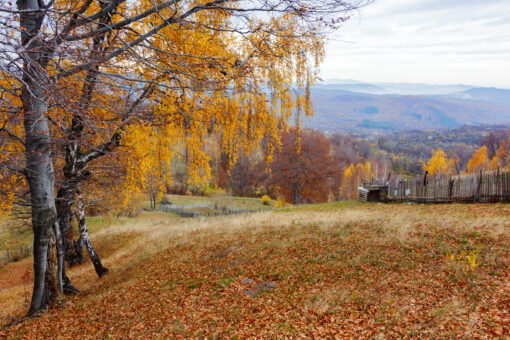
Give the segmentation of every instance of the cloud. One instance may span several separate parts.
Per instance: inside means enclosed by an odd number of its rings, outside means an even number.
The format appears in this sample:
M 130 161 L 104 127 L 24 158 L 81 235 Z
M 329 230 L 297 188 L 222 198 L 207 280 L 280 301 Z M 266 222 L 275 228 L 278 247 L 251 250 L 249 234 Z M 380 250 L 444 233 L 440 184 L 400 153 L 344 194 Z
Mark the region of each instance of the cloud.
M 510 88 L 510 7 L 507 0 L 405 0 L 378 0 L 373 4 L 368 6 L 348 22 L 329 42 L 323 72 L 330 78 L 352 78 L 367 81 L 394 81 L 440 83 L 465 83 L 482 86 L 496 86 Z

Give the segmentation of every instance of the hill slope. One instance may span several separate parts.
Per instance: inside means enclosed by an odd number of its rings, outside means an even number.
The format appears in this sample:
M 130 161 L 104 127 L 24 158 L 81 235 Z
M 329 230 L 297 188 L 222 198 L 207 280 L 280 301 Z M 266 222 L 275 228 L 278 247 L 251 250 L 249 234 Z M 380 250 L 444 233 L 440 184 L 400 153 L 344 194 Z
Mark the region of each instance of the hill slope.
M 305 120 L 305 126 L 332 132 L 343 131 L 341 132 L 358 131 L 366 132 L 375 131 L 394 131 L 416 129 L 437 129 L 454 128 L 464 125 L 504 124 L 510 122 L 510 103 L 504 103 L 506 90 L 499 91 L 474 89 L 451 95 L 424 96 L 406 95 L 378 95 L 367 93 L 353 92 L 321 86 L 312 89 L 312 100 L 315 111 L 315 116 Z M 473 100 L 465 98 L 483 99 L 485 100 Z M 485 99 L 492 98 L 490 102 Z
M 421 84 L 417 83 L 413 84 L 407 83 L 366 83 L 353 80 L 340 80 L 331 80 L 321 83 L 316 86 L 317 88 L 334 89 L 372 94 L 387 94 L 410 95 L 444 95 L 453 94 L 468 90 L 473 88 L 473 86 L 463 85 L 439 85 Z
M 483 101 L 502 104 L 510 106 L 510 90 L 493 88 L 474 88 L 468 90 L 457 93 L 455 97 L 462 99 L 475 100 L 479 101 Z
M 510 237 L 507 232 L 509 205 L 451 205 L 445 206 L 371 205 L 336 203 L 314 206 L 305 206 L 283 212 L 188 220 L 160 213 L 146 213 L 123 225 L 109 227 L 92 235 L 112 272 L 100 280 L 93 276 L 91 264 L 87 263 L 71 270 L 71 277 L 83 293 L 68 299 L 40 316 L 0 331 L 0 337 L 17 338 L 223 338 L 339 337 L 368 338 L 434 337 L 485 338 L 510 336 L 508 309 L 510 290 Z M 28 278 L 24 284 L 12 283 L 0 291 L 0 305 L 18 305 L 23 311 L 23 291 L 31 289 Z M 30 268 L 30 262 L 26 261 L 1 269 L 0 277 L 16 266 Z

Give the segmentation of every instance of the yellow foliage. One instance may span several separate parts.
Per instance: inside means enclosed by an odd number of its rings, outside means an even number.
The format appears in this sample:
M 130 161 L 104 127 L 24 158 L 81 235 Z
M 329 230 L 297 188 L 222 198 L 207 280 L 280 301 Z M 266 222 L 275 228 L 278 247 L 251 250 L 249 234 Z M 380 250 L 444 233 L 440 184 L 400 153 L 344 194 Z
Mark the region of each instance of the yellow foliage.
M 353 163 L 351 163 L 348 168 L 344 171 L 344 179 L 348 179 L 352 177 L 355 171 L 355 167 Z
M 362 179 L 369 180 L 374 176 L 372 169 L 372 165 L 368 160 L 364 163 L 356 163 L 358 164 L 351 163 L 344 173 L 341 187 L 339 188 L 341 197 L 348 200 L 352 200 L 356 199 L 357 195 L 357 189 L 360 184 Z
M 507 138 L 509 139 L 503 141 L 497 151 L 491 162 L 491 170 L 495 170 L 499 169 L 504 170 L 510 169 L 510 138 Z
M 171 164 L 177 146 L 186 145 L 188 152 L 188 183 L 203 187 L 209 184 L 211 168 L 209 155 L 204 151 L 209 135 L 215 134 L 232 167 L 237 161 L 240 150 L 249 153 L 264 143 L 267 166 L 272 162 L 274 152 L 281 146 L 279 130 L 287 128 L 290 118 L 296 111 L 311 116 L 310 87 L 317 81 L 318 67 L 324 56 L 324 38 L 320 32 L 303 24 L 299 14 L 294 11 L 267 16 L 253 17 L 245 21 L 249 28 L 243 40 L 234 30 L 236 11 L 220 10 L 196 11 L 188 21 L 169 25 L 150 38 L 150 50 L 139 45 L 136 51 L 142 58 L 134 60 L 131 53 L 122 53 L 109 62 L 98 66 L 100 75 L 90 103 L 82 114 L 93 127 L 86 127 L 81 143 L 89 148 L 104 144 L 114 132 L 122 131 L 121 147 L 115 150 L 116 157 L 104 157 L 94 161 L 94 166 L 110 166 L 112 162 L 120 169 L 107 188 L 102 189 L 125 206 L 141 191 L 156 192 L 160 199 L 171 179 Z M 56 81 L 48 115 L 55 122 L 51 132 L 53 140 L 66 139 L 65 130 L 70 128 L 86 79 L 86 70 Z M 132 24 L 130 28 L 113 32 L 108 50 L 126 46 L 138 36 L 132 32 L 148 32 L 163 23 L 164 18 L 176 17 L 191 4 L 207 3 L 201 0 L 193 0 L 163 9 Z M 126 120 L 122 118 L 123 103 L 128 103 L 142 84 L 155 83 L 157 88 L 144 103 L 144 110 L 150 111 L 149 119 L 143 118 L 146 112 L 138 113 Z M 137 15 L 154 6 L 154 0 L 140 0 L 118 8 L 111 20 L 115 23 Z M 64 53 L 49 63 L 47 72 L 52 75 L 58 68 L 76 65 L 75 56 Z M 56 13 L 70 13 L 81 7 L 82 1 L 56 0 L 52 7 Z M 0 163 L 4 154 L 23 154 L 23 149 L 13 142 L 0 144 Z M 0 74 L 0 88 L 20 89 L 19 80 L 4 74 Z M 100 11 L 101 3 L 93 1 L 82 15 L 86 17 Z M 1 199 L 0 212 L 12 204 L 14 196 L 10 193 Z M 14 95 L 10 98 L 1 98 L 3 107 L 7 101 L 14 108 L 20 107 L 19 97 Z M 62 176 L 61 170 L 64 165 L 64 157 L 55 157 L 56 176 Z M 0 112 L 0 128 L 13 119 Z M 93 37 L 81 39 L 80 46 L 93 46 Z M 23 137 L 22 125 L 18 122 L 11 128 Z M 235 8 L 241 6 L 240 2 L 225 2 L 222 6 Z M 72 29 L 70 34 L 82 35 L 81 31 Z
M 460 267 L 463 272 L 471 272 L 475 270 L 479 265 L 477 261 L 479 252 L 478 250 L 476 250 L 469 252 L 469 253 L 465 251 L 461 252 L 460 254 L 456 256 L 452 254 L 447 255 L 448 259 Z
M 14 201 L 16 189 L 15 188 L 18 180 L 21 179 L 19 175 L 14 175 L 4 178 L 0 173 L 0 218 L 4 215 L 10 213 L 12 205 Z
M 482 171 L 490 170 L 490 163 L 491 163 L 489 159 L 487 147 L 485 145 L 481 147 L 474 153 L 472 158 L 468 161 L 467 168 L 467 172 L 470 173 L 476 173 Z
M 17 191 L 24 188 L 25 184 L 24 176 L 17 172 L 10 170 L 2 165 L 7 164 L 22 169 L 24 149 L 22 144 L 18 141 L 8 136 L 7 131 L 23 140 L 24 136 L 24 130 L 19 118 L 18 109 L 21 105 L 19 97 L 15 95 L 16 91 L 14 87 L 16 79 L 8 75 L 0 74 L 0 88 L 4 89 L 0 95 L 0 131 L 0 217 L 10 212 Z
M 440 147 L 436 150 L 432 150 L 433 154 L 429 161 L 425 164 L 424 169 L 432 175 L 442 175 L 446 176 L 454 174 L 455 170 L 455 162 L 453 159 L 449 159 L 444 151 Z
M 263 195 L 265 196 L 261 196 L 263 197 L 261 198 L 264 205 L 269 205 L 271 201 L 271 198 L 267 195 Z
M 282 196 L 281 195 L 275 203 L 275 208 L 280 209 L 280 208 L 284 208 L 286 206 L 286 202 L 284 197 Z

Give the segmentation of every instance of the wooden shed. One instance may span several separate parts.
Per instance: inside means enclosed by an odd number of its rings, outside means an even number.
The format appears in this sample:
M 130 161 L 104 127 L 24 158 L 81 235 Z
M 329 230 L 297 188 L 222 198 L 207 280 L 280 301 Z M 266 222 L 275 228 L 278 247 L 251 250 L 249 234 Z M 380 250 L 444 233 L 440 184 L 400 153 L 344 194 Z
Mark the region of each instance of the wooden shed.
M 359 200 L 367 202 L 368 200 L 368 198 L 369 190 L 364 188 L 365 187 L 358 187 L 358 198 Z
M 374 186 L 367 188 L 363 187 L 359 187 L 358 190 L 358 196 L 359 200 L 367 202 L 384 202 L 388 200 L 388 186 Z

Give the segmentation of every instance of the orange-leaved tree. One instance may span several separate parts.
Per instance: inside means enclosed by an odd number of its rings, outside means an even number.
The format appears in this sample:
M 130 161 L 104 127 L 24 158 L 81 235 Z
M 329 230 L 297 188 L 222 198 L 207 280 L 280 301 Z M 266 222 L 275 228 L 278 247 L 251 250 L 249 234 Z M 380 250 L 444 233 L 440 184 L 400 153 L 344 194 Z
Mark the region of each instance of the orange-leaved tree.
M 491 166 L 493 169 L 497 169 L 506 170 L 510 168 L 510 137 L 507 139 L 502 141 L 496 153 L 491 162 Z
M 484 159 L 483 150 L 481 151 L 482 155 L 474 154 L 472 159 L 469 162 L 467 166 L 476 167 L 477 160 L 481 159 L 484 160 L 485 169 L 480 166 L 478 167 L 482 168 L 477 171 L 483 170 L 498 170 L 496 169 L 505 170 L 510 167 L 510 137 L 507 139 L 502 138 L 492 145 L 492 150 L 494 150 L 492 159 L 489 160 L 491 151 L 487 146 L 488 159 L 486 160 Z M 486 138 L 490 141 L 496 138 L 493 137 L 490 139 Z
M 323 133 L 315 130 L 304 130 L 299 132 L 299 142 L 297 132 L 294 128 L 282 133 L 282 146 L 271 165 L 270 185 L 277 186 L 280 188 L 280 192 L 285 198 L 287 202 L 291 202 L 295 204 L 308 203 L 315 203 L 327 201 L 332 191 L 333 177 L 339 170 L 334 164 L 331 143 L 329 139 L 325 137 Z
M 472 158 L 468 161 L 467 166 L 467 173 L 477 173 L 481 171 L 491 170 L 491 161 L 489 158 L 487 146 L 483 145 L 473 154 Z

